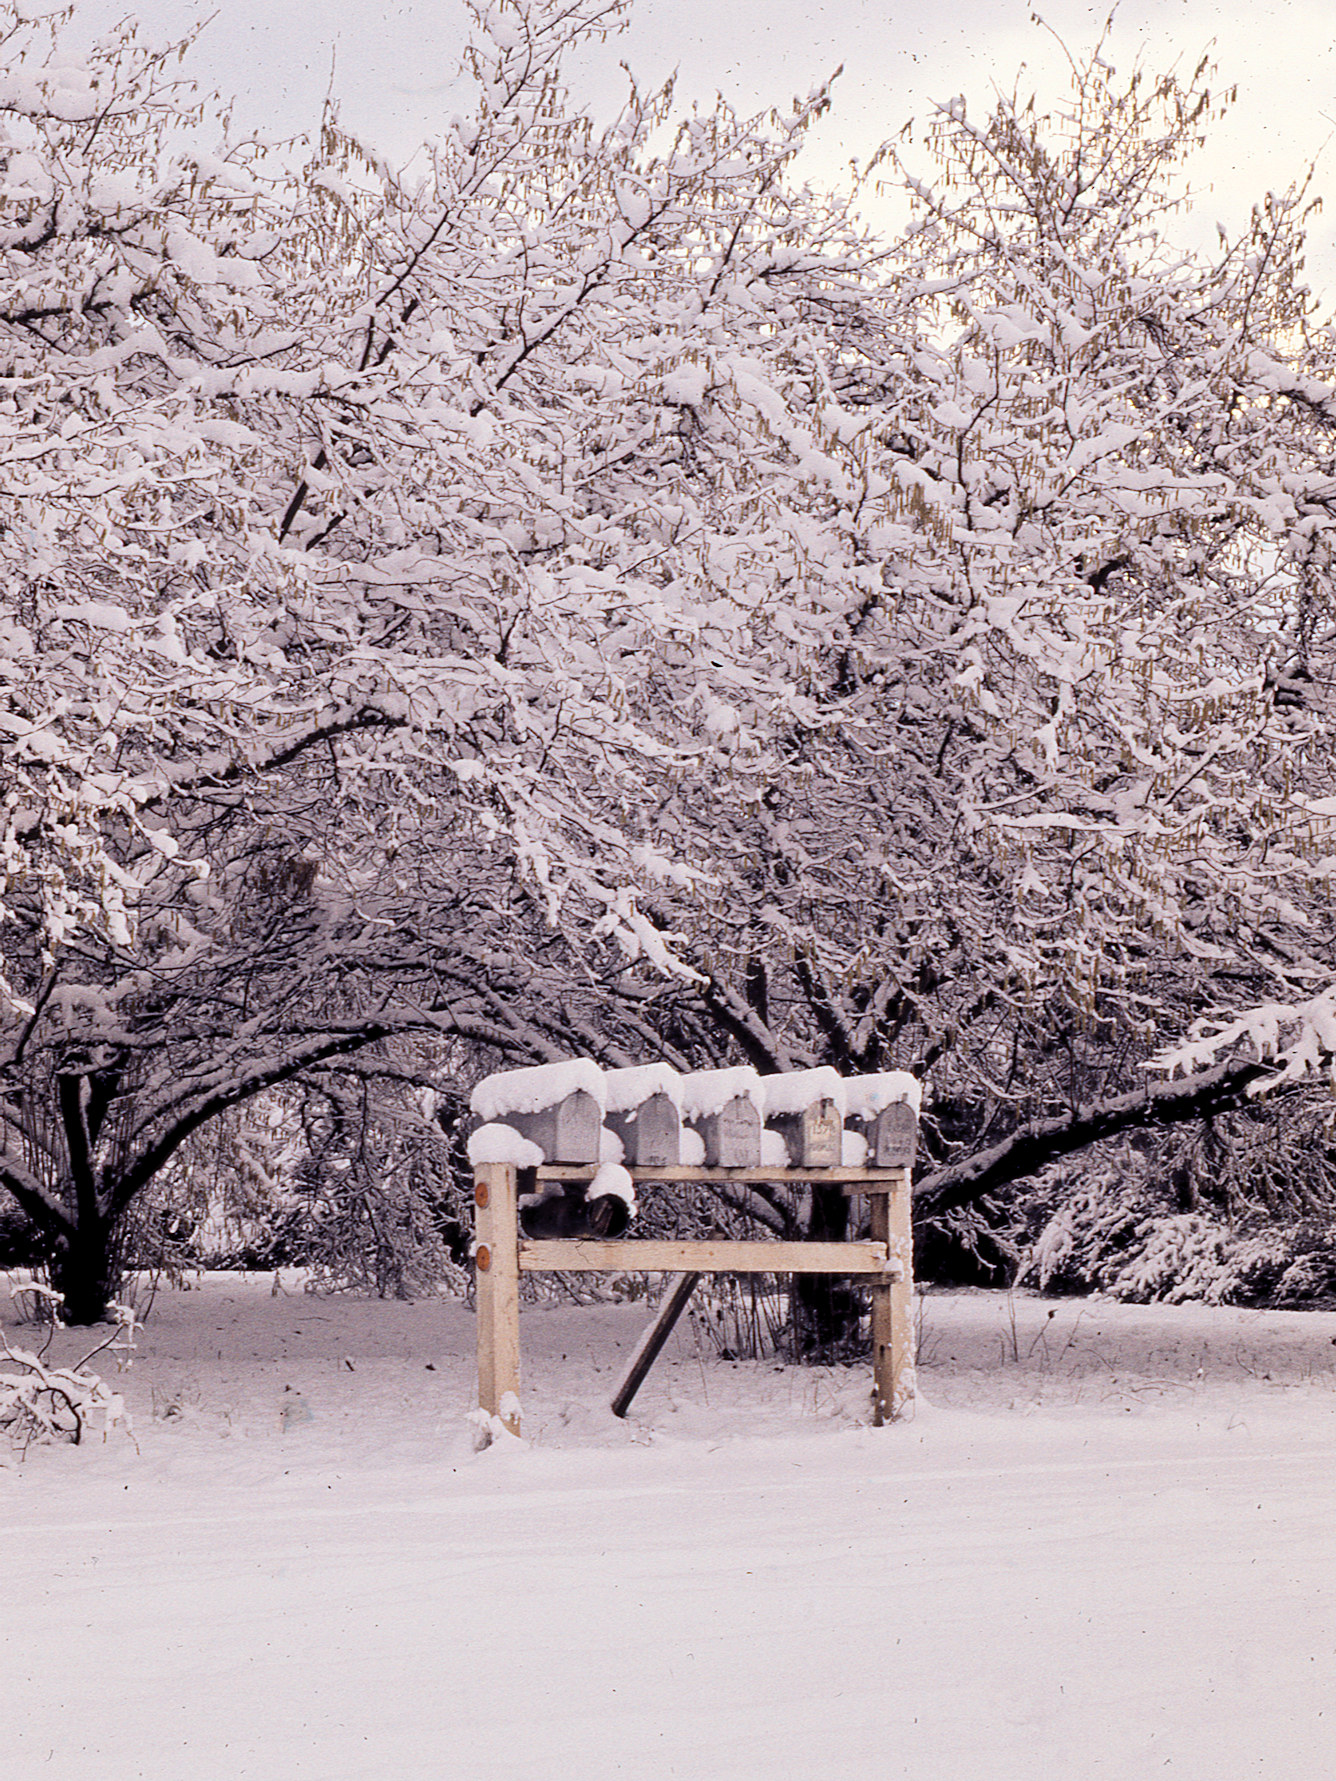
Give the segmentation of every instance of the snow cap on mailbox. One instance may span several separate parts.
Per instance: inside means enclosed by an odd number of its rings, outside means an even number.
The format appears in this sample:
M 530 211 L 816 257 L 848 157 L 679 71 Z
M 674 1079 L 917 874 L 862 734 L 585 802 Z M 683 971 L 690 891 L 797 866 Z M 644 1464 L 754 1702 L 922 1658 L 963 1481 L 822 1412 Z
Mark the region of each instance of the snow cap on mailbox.
M 667 1063 L 657 1062 L 605 1073 L 607 1127 L 621 1143 L 625 1161 L 639 1167 L 677 1166 L 681 1160 L 681 1117 L 682 1077 Z
M 844 1080 L 846 1111 L 849 1116 L 869 1117 L 891 1105 L 906 1104 L 917 1114 L 921 1106 L 922 1086 L 916 1077 L 905 1071 L 890 1071 L 853 1077 Z
M 891 1071 L 848 1079 L 846 1083 L 846 1106 L 849 1119 L 857 1123 L 867 1140 L 867 1162 L 875 1168 L 912 1168 L 916 1152 L 918 1117 L 922 1092 L 920 1081 L 905 1071 Z
M 495 1074 L 478 1083 L 471 1098 L 471 1109 L 484 1120 L 510 1126 L 540 1148 L 547 1163 L 599 1163 L 599 1145 L 606 1094 L 603 1072 L 591 1059 L 576 1059 Z
M 681 1116 L 703 1142 L 707 1167 L 756 1167 L 761 1161 L 761 1125 L 763 1101 L 762 1080 L 751 1066 L 693 1073 L 681 1078 Z

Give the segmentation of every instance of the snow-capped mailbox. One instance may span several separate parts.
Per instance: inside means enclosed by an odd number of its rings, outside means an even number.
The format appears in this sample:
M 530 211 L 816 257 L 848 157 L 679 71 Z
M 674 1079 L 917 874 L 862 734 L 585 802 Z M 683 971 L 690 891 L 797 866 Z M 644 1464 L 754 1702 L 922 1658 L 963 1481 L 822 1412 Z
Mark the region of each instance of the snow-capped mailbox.
M 789 1167 L 835 1167 L 841 1163 L 845 1110 L 845 1085 L 834 1068 L 825 1067 L 762 1078 L 766 1128 L 783 1137 Z
M 761 1161 L 761 1120 L 762 1086 L 760 1077 L 750 1066 L 696 1073 L 681 1078 L 681 1110 L 684 1123 L 698 1134 L 705 1148 L 704 1162 L 707 1167 L 738 1168 L 756 1167 Z
M 851 1124 L 862 1131 L 867 1141 L 867 1163 L 874 1168 L 912 1168 L 915 1159 L 921 1087 L 917 1079 L 905 1072 L 895 1071 L 848 1079 L 845 1085 L 847 1115 Z
M 675 1167 L 681 1162 L 681 1078 L 671 1066 L 660 1062 L 643 1066 L 605 1072 L 606 1110 L 603 1123 L 622 1143 L 624 1163 L 641 1167 Z
M 591 1059 L 576 1060 L 492 1075 L 476 1086 L 471 1099 L 472 1110 L 486 1121 L 507 1125 L 542 1150 L 544 1161 L 551 1163 L 598 1164 L 605 1095 L 603 1073 Z

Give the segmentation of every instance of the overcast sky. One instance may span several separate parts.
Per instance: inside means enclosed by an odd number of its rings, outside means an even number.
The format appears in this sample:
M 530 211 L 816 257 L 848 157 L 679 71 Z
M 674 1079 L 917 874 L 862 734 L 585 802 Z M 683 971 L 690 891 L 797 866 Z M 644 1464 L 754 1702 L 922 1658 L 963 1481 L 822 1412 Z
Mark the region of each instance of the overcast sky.
M 1050 34 L 1030 21 L 1036 10 L 1074 51 L 1094 43 L 1110 7 L 1077 0 L 726 0 L 636 0 L 630 30 L 580 72 L 583 94 L 596 109 L 610 109 L 620 88 L 619 58 L 628 61 L 644 86 L 679 68 L 679 96 L 708 100 L 717 89 L 746 109 L 805 92 L 844 63 L 834 107 L 810 153 L 810 177 L 830 181 L 850 158 L 865 159 L 911 117 L 923 118 L 931 102 L 964 93 L 974 113 L 984 113 L 995 90 L 1021 80 L 1045 98 L 1061 90 L 1061 54 Z M 1309 275 L 1336 301 L 1336 169 L 1336 104 L 1336 0 L 1288 0 L 1225 7 L 1216 0 L 1123 0 L 1112 27 L 1108 57 L 1122 72 L 1140 59 L 1151 73 L 1176 63 L 1186 74 L 1209 48 L 1223 87 L 1238 84 L 1238 104 L 1194 169 L 1201 223 L 1243 224 L 1255 195 L 1290 184 L 1319 156 L 1318 189 L 1332 189 L 1332 213 L 1314 225 Z M 279 134 L 311 128 L 332 78 L 345 122 L 396 158 L 405 159 L 461 105 L 455 77 L 467 16 L 456 0 L 222 0 L 192 62 L 197 75 L 239 99 L 238 119 Z M 205 0 L 79 0 L 85 30 L 134 11 L 155 36 L 177 35 L 209 8 Z

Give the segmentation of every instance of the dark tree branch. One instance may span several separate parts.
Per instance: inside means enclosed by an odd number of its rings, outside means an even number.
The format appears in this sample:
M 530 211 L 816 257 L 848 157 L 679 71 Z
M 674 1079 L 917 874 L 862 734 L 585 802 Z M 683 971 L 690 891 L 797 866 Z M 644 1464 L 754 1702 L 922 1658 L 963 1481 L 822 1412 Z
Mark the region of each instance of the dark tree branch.
M 469 1017 L 456 1017 L 437 1012 L 418 1016 L 395 1016 L 362 1022 L 356 1028 L 322 1036 L 279 1059 L 231 1079 L 189 1105 L 170 1126 L 119 1173 L 109 1195 L 109 1211 L 118 1216 L 151 1181 L 192 1133 L 215 1117 L 269 1089 L 299 1077 L 335 1058 L 348 1057 L 382 1040 L 411 1032 L 448 1034 L 506 1046 L 506 1035 Z
M 26 1215 L 43 1229 L 53 1234 L 59 1231 L 70 1232 L 74 1227 L 73 1220 L 67 1210 L 41 1181 L 9 1154 L 0 1152 L 0 1186 L 7 1190 Z
M 1229 1061 L 1195 1075 L 1119 1096 L 1092 1107 L 1079 1107 L 1071 1113 L 1031 1121 L 997 1144 L 925 1175 L 915 1188 L 916 1209 L 934 1215 L 974 1202 L 998 1188 L 1037 1173 L 1051 1163 L 1127 1131 L 1166 1127 L 1235 1110 L 1247 1104 L 1250 1087 L 1274 1072 L 1266 1063 Z
M 763 1074 L 787 1071 L 794 1067 L 789 1051 L 736 990 L 712 977 L 699 993 L 704 1009 L 740 1046 L 750 1062 Z
M 296 520 L 309 494 L 309 482 L 303 478 L 299 483 L 284 513 L 279 528 L 277 542 L 282 545 Z M 312 468 L 318 472 L 326 468 L 328 461 L 325 449 L 321 446 L 312 464 Z

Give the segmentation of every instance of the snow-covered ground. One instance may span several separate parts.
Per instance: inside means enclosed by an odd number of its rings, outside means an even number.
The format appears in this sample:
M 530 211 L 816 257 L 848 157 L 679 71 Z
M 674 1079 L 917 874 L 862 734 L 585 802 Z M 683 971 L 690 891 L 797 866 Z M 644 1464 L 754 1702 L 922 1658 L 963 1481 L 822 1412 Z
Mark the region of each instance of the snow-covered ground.
M 472 1447 L 472 1316 L 454 1300 L 406 1305 L 272 1291 L 269 1279 L 217 1275 L 157 1298 L 133 1368 L 121 1378 L 137 1437 L 38 1451 L 0 1471 L 5 1591 L 0 1733 L 5 1777 L 299 1781 L 742 1778 L 747 1781 L 1150 1778 L 1325 1780 L 1336 1772 L 1336 1315 L 1131 1306 L 972 1293 L 928 1295 L 922 1309 L 923 1402 L 913 1423 L 875 1431 L 866 1424 L 867 1368 L 812 1371 L 709 1359 L 683 1329 L 620 1424 L 606 1402 L 646 1315 L 641 1305 L 533 1309 L 524 1315 L 526 1441 Z

